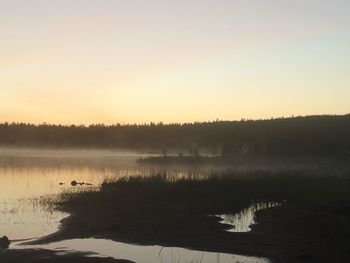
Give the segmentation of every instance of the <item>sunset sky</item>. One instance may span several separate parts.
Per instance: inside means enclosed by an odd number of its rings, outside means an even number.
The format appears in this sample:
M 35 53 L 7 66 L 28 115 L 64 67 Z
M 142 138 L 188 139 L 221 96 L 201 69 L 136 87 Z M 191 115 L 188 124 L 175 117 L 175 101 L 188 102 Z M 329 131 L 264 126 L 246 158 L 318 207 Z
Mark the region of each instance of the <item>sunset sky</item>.
M 39 0 L 0 0 L 0 122 L 17 122 L 78 124 L 105 123 L 181 122 L 215 120 L 232 120 L 244 118 L 265 118 L 296 115 L 326 114 L 344 114 L 350 112 L 350 0 L 344 0 L 149 0 L 61 0 L 57 1 Z

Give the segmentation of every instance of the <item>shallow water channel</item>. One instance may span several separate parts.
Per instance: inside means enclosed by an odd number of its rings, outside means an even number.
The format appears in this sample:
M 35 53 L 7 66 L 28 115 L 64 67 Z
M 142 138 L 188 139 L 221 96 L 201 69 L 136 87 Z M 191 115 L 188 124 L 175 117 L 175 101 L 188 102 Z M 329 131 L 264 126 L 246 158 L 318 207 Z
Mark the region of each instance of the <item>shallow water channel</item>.
M 136 159 L 145 155 L 128 152 L 96 151 L 44 151 L 23 149 L 15 150 L 0 149 L 0 235 L 7 235 L 11 240 L 36 239 L 56 232 L 59 228 L 61 220 L 69 215 L 55 210 L 47 206 L 46 199 L 65 191 L 98 191 L 100 184 L 106 179 L 143 173 L 135 163 Z M 226 263 L 230 262 L 261 263 L 269 262 L 268 259 L 221 253 L 198 251 L 175 247 L 145 246 L 124 243 L 101 239 L 75 239 L 37 246 L 30 246 L 24 245 L 19 241 L 12 244 L 16 249 L 25 248 L 40 248 L 54 250 L 58 253 L 68 253 L 73 251 L 86 252 L 92 252 L 91 256 L 103 257 L 107 256 L 119 259 L 126 259 L 137 262 L 149 263 L 160 262 L 195 262 L 210 263 L 215 262 Z M 89 183 L 81 186 L 71 187 L 71 181 Z
M 256 224 L 255 215 L 257 211 L 278 206 L 282 204 L 278 202 L 263 202 L 257 201 L 259 202 L 253 202 L 252 205 L 235 214 L 227 214 L 215 215 L 221 219 L 218 223 L 233 226 L 226 230 L 229 232 L 247 232 L 251 231 L 251 226 L 255 224 Z

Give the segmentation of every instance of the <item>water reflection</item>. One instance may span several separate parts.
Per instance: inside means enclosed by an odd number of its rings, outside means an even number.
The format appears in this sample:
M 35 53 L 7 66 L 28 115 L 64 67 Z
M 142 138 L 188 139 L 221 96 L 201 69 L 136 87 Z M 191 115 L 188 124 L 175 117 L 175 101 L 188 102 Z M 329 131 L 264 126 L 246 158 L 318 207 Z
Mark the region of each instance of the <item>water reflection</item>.
M 37 238 L 56 232 L 59 227 L 59 222 L 68 215 L 45 205 L 45 198 L 66 191 L 97 190 L 103 181 L 125 176 L 140 175 L 146 176 L 156 171 L 165 172 L 161 170 L 147 167 L 141 168 L 135 163 L 140 154 L 125 152 L 99 151 L 76 151 L 4 150 L 0 148 L 0 235 L 7 235 L 11 240 Z M 68 240 L 43 246 L 34 246 L 38 248 L 56 249 L 64 246 L 66 251 L 72 250 L 77 251 L 90 251 L 102 255 L 118 258 L 128 259 L 137 262 L 176 262 L 180 263 L 191 262 L 215 262 L 226 263 L 230 262 L 261 263 L 270 262 L 266 259 L 219 253 L 213 253 L 177 248 L 164 248 L 157 246 L 140 246 L 98 239 L 77 239 Z M 177 177 L 188 176 L 205 176 L 206 173 L 211 173 L 209 169 L 196 171 L 173 168 L 165 168 L 166 173 Z M 74 180 L 92 184 L 92 186 L 85 185 L 72 187 L 70 183 Z M 13 245 L 17 248 L 29 248 L 26 246 L 21 246 L 18 242 Z
M 221 218 L 220 223 L 233 226 L 233 227 L 228 229 L 227 231 L 232 232 L 248 232 L 251 230 L 251 226 L 255 224 L 256 224 L 255 217 L 255 213 L 260 210 L 275 207 L 279 205 L 281 205 L 281 203 L 275 202 L 257 202 L 255 203 L 254 203 L 249 207 L 236 214 L 229 214 L 215 215 L 220 218 Z
M 67 215 L 44 205 L 46 199 L 53 195 L 71 189 L 70 182 L 74 178 L 86 182 L 92 182 L 94 186 L 98 186 L 104 178 L 110 176 L 109 173 L 101 173 L 97 174 L 83 169 L 68 170 L 64 168 L 60 169 L 28 169 L 8 168 L 0 168 L 0 183 L 1 187 L 0 196 L 0 235 L 6 234 L 12 239 L 32 238 L 46 235 L 58 231 L 58 222 Z M 86 190 L 87 186 L 79 187 Z M 64 185 L 59 184 L 64 181 Z M 93 186 L 89 186 L 92 190 Z
M 50 234 L 57 231 L 60 220 L 67 216 L 67 214 L 48 208 L 40 204 L 42 200 L 38 199 L 13 199 L 9 198 L 5 201 L 4 199 L 0 204 L 0 234 L 9 236 L 11 240 L 22 239 L 37 237 Z
M 49 150 L 27 149 L 8 149 L 0 148 L 0 235 L 6 235 L 11 239 L 22 239 L 45 236 L 58 230 L 58 222 L 68 215 L 45 206 L 43 200 L 64 191 L 75 191 L 98 190 L 103 180 L 112 180 L 119 177 L 136 176 L 144 176 L 165 171 L 154 167 L 141 167 L 136 162 L 137 158 L 149 156 L 149 154 L 124 151 L 92 150 Z M 188 176 L 192 172 L 175 168 L 171 169 L 165 168 L 166 173 L 175 177 Z M 70 183 L 73 181 L 84 182 L 92 185 L 79 185 L 72 187 Z M 196 176 L 201 173 L 195 172 Z
M 249 257 L 231 254 L 207 252 L 192 250 L 176 247 L 144 246 L 129 244 L 102 239 L 74 239 L 50 244 L 42 247 L 46 249 L 61 251 L 64 250 L 68 252 L 73 251 L 93 252 L 98 254 L 98 256 L 104 256 L 119 259 L 127 259 L 135 262 L 150 263 L 163 263 L 161 262 L 178 263 L 228 263 L 238 262 L 243 263 L 269 263 L 270 261 L 264 258 Z
M 6 149 L 0 148 L 0 183 L 1 187 L 0 196 L 0 235 L 7 235 L 11 240 L 32 238 L 44 236 L 57 231 L 60 220 L 67 216 L 67 214 L 57 211 L 46 205 L 45 199 L 49 198 L 56 194 L 66 191 L 72 191 L 71 181 L 75 180 L 79 182 L 83 182 L 93 184 L 74 187 L 74 191 L 90 190 L 94 190 L 98 189 L 103 180 L 113 178 L 119 176 L 127 176 L 135 166 L 135 161 L 139 155 L 128 152 L 102 151 L 78 151 L 76 150 L 64 151 L 25 149 Z

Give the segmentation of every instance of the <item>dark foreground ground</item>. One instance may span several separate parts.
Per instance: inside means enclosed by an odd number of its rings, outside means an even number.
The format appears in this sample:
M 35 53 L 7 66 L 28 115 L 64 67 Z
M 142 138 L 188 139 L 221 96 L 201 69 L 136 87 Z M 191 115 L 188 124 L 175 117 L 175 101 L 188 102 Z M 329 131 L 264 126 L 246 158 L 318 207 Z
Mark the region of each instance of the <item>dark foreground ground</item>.
M 67 194 L 58 202 L 59 208 L 72 213 L 72 216 L 64 220 L 62 231 L 40 242 L 55 241 L 70 238 L 101 237 L 115 240 L 148 245 L 177 246 L 204 250 L 266 257 L 275 262 L 350 262 L 350 223 L 349 202 L 344 200 L 350 200 L 350 180 L 346 177 L 321 177 L 296 173 L 288 173 L 278 175 L 256 174 L 248 176 L 228 175 L 199 181 L 193 178 L 178 180 L 164 176 L 156 176 L 149 178 L 138 178 L 121 180 L 103 185 L 101 192 L 93 193 Z M 217 222 L 217 218 L 207 215 L 237 212 L 250 204 L 251 200 L 262 200 L 287 201 L 282 206 L 260 211 L 257 215 L 258 224 L 248 233 L 232 233 L 224 231 L 225 227 Z
M 123 260 L 119 260 L 107 258 L 86 257 L 86 254 L 78 253 L 67 255 L 62 255 L 58 256 L 51 251 L 45 250 L 7 250 L 5 251 L 0 251 L 0 262 L 9 263 L 24 263 L 22 262 L 31 263 L 48 263 L 46 262 L 55 263 L 132 263 L 131 261 Z

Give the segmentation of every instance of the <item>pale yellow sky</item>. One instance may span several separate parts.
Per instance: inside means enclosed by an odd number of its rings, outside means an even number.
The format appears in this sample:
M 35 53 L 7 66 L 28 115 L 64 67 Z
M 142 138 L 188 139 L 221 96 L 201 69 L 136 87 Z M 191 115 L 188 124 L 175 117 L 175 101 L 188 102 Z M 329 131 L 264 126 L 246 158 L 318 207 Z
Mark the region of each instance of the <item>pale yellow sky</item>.
M 281 1 L 239 0 L 166 1 L 154 0 L 147 1 L 77 0 L 46 1 L 42 0 L 0 0 L 0 122 L 8 121 L 88 124 L 93 123 L 185 122 L 221 119 L 262 118 L 297 115 L 324 114 L 342 114 L 350 112 L 350 16 L 350 2 L 343 0 L 328 1 L 324 0 L 285 0 Z

